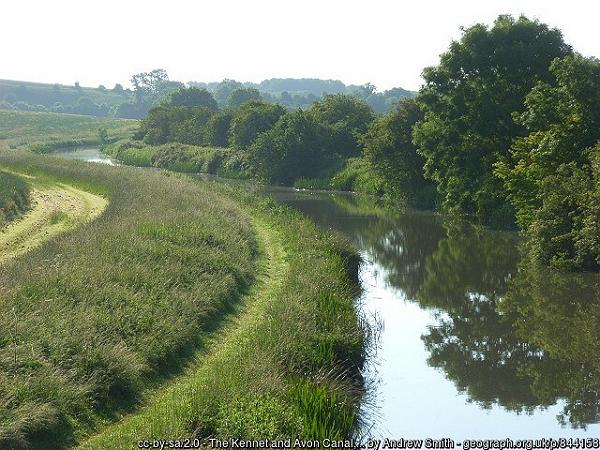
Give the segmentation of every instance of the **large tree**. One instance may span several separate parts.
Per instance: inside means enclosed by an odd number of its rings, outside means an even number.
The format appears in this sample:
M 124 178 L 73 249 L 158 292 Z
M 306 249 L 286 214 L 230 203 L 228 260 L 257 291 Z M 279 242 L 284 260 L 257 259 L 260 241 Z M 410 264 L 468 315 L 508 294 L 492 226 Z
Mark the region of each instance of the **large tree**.
M 436 183 L 446 209 L 475 215 L 481 222 L 498 225 L 511 220 L 513 213 L 506 200 L 502 184 L 493 174 L 493 166 L 500 158 L 509 156 L 509 149 L 514 138 L 524 134 L 524 127 L 513 120 L 513 112 L 523 112 L 525 96 L 538 81 L 550 81 L 549 65 L 553 59 L 571 54 L 571 49 L 563 40 L 561 32 L 537 21 L 521 17 L 516 20 L 510 16 L 499 16 L 491 28 L 480 23 L 466 29 L 459 41 L 452 42 L 448 51 L 442 55 L 438 66 L 426 68 L 423 73 L 425 83 L 420 93 L 420 101 L 425 111 L 425 119 L 415 127 L 414 139 L 425 160 L 425 174 Z
M 259 136 L 254 143 L 248 150 L 248 161 L 255 176 L 266 181 L 278 183 L 290 184 L 299 177 L 311 178 L 318 177 L 322 169 L 328 166 L 328 158 L 332 157 L 328 150 L 328 144 L 329 134 L 327 129 L 302 110 L 298 110 L 287 114 L 280 118 L 273 128 Z
M 141 104 L 146 104 L 150 105 L 164 95 L 183 86 L 183 83 L 170 81 L 167 72 L 163 69 L 156 69 L 149 72 L 144 72 L 133 75 L 131 81 L 134 88 L 134 95 L 136 103 Z
M 191 87 L 189 88 L 181 88 L 173 92 L 167 96 L 165 104 L 169 106 L 182 106 L 191 107 L 202 106 L 212 110 L 217 110 L 218 108 L 217 103 L 212 94 L 203 88 Z
M 576 55 L 553 61 L 551 66 L 552 80 L 548 83 L 540 82 L 526 98 L 527 109 L 515 119 L 526 128 L 529 134 L 516 140 L 512 146 L 510 158 L 505 158 L 496 165 L 496 175 L 502 179 L 509 198 L 516 210 L 519 225 L 528 231 L 530 247 L 538 261 L 571 268 L 600 269 L 600 61 Z
M 234 113 L 231 123 L 229 135 L 229 141 L 232 146 L 239 148 L 245 148 L 252 144 L 259 134 L 269 130 L 286 111 L 282 106 L 258 101 L 251 101 L 241 105 Z
M 415 100 L 409 99 L 399 103 L 395 110 L 376 119 L 371 125 L 363 140 L 364 148 L 364 156 L 369 166 L 383 181 L 384 194 L 392 200 L 406 201 L 410 204 L 433 207 L 434 199 L 434 189 L 431 183 L 423 177 L 423 157 L 417 153 L 416 147 L 412 141 L 412 136 L 414 125 L 424 117 L 423 111 Z
M 253 88 L 238 88 L 231 92 L 227 98 L 227 106 L 230 108 L 236 108 L 249 101 L 256 100 L 261 100 L 261 94 L 257 89 Z
M 361 151 L 360 138 L 366 131 L 374 116 L 372 110 L 364 101 L 352 96 L 344 94 L 333 94 L 331 95 L 325 95 L 322 100 L 315 102 L 310 109 L 310 114 L 315 121 L 328 128 L 332 138 L 332 145 L 331 152 L 343 156 L 359 156 Z

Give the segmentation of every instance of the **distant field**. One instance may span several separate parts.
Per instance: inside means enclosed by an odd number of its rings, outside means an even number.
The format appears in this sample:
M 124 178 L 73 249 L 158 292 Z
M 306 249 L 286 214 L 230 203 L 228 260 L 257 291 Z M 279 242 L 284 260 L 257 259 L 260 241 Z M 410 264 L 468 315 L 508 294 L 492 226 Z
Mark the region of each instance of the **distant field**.
M 14 148 L 27 147 L 33 150 L 41 151 L 77 145 L 92 145 L 100 143 L 99 132 L 100 127 L 106 129 L 108 136 L 111 140 L 130 136 L 137 127 L 137 120 L 132 120 L 52 113 L 0 110 L 0 147 L 7 147 Z
M 120 104 L 131 99 L 131 92 L 125 91 L 118 92 L 111 89 L 103 89 L 88 87 L 81 87 L 52 84 L 10 80 L 0 80 L 0 101 L 23 101 L 33 105 L 43 105 L 47 107 L 53 106 L 57 102 L 64 104 L 75 104 L 80 98 L 85 97 L 99 104 L 104 103 L 110 106 Z

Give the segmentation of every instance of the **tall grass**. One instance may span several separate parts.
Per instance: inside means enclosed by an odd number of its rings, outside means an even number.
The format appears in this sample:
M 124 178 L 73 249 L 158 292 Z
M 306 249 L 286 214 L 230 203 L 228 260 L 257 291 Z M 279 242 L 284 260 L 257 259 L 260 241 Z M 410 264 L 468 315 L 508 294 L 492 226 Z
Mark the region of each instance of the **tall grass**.
M 130 449 L 141 439 L 174 439 L 178 437 L 280 439 L 299 437 L 314 439 L 351 437 L 356 431 L 358 409 L 362 391 L 360 369 L 363 363 L 365 331 L 354 304 L 358 258 L 334 236 L 322 233 L 311 222 L 277 203 L 214 184 L 215 189 L 240 199 L 253 218 L 267 266 L 259 277 L 259 283 L 246 299 L 245 307 L 236 321 L 226 326 L 211 345 L 206 357 L 200 357 L 185 375 L 168 389 L 157 394 L 146 407 L 82 445 L 80 449 Z
M 171 143 L 155 146 L 151 146 L 139 141 L 132 141 L 128 140 L 109 145 L 104 148 L 104 152 L 126 165 L 161 168 L 181 173 L 202 173 L 217 174 L 225 169 L 227 160 L 234 154 L 233 150 L 220 148 L 202 147 L 176 143 Z
M 0 226 L 13 219 L 25 211 L 29 205 L 29 187 L 26 181 L 15 175 L 0 171 Z
M 0 273 L 0 390 L 0 448 L 61 448 L 94 429 L 99 423 L 135 405 L 143 391 L 169 373 L 178 371 L 189 353 L 201 346 L 205 335 L 215 328 L 223 314 L 229 310 L 252 280 L 255 269 L 256 245 L 248 217 L 236 203 L 202 184 L 154 173 L 127 168 L 113 168 L 37 157 L 18 152 L 0 153 L 0 166 L 42 177 L 50 177 L 105 196 L 110 200 L 107 210 L 98 220 L 66 234 L 3 267 Z
M 199 368 L 181 382 L 175 381 L 173 393 L 157 394 L 152 406 L 117 427 L 118 433 L 101 434 L 90 448 L 129 448 L 136 443 L 129 438 L 189 436 L 254 437 L 302 436 L 309 438 L 349 436 L 354 430 L 359 402 L 365 333 L 354 305 L 358 259 L 337 238 L 320 232 L 311 222 L 275 202 L 213 183 L 193 181 L 180 177 L 122 167 L 112 168 L 11 152 L 0 154 L 0 166 L 40 177 L 49 177 L 107 197 L 111 201 L 103 216 L 78 230 L 70 232 L 6 266 L 0 274 L 0 335 L 0 448 L 65 448 L 135 407 L 168 375 L 178 373 L 194 353 Z M 223 337 L 213 334 L 228 312 L 237 310 L 238 300 L 257 275 L 258 261 L 270 268 L 274 278 L 256 285 L 238 324 L 223 328 Z M 215 342 L 207 352 L 197 352 L 209 342 Z

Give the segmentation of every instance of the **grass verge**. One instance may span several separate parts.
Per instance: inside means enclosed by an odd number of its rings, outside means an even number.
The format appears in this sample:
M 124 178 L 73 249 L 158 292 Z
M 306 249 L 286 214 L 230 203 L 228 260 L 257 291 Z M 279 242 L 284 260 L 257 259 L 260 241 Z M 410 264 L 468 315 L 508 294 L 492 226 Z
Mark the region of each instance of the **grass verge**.
M 111 199 L 106 211 L 98 220 L 63 235 L 11 263 L 0 275 L 0 314 L 9 326 L 0 330 L 0 444 L 7 448 L 65 448 L 144 403 L 139 412 L 112 426 L 85 445 L 100 448 L 130 448 L 137 444 L 129 438 L 190 436 L 201 437 L 348 437 L 354 432 L 359 399 L 365 334 L 354 305 L 357 258 L 335 238 L 321 233 L 312 223 L 274 202 L 214 184 L 122 167 L 113 168 L 0 152 L 0 166 L 56 179 Z M 256 274 L 261 253 L 269 268 L 233 318 L 240 298 Z M 184 376 L 173 380 L 170 387 L 156 391 L 151 388 L 183 368 L 194 353 L 198 355 Z M 211 335 L 226 316 L 232 320 L 218 335 Z M 209 341 L 215 343 L 202 352 Z
M 4 326 L 0 328 L 0 448 L 65 448 L 103 422 L 112 420 L 138 402 L 142 392 L 179 370 L 192 352 L 201 346 L 204 337 L 213 330 L 252 280 L 256 250 L 254 237 L 246 215 L 234 202 L 199 184 L 151 172 L 64 161 L 18 152 L 2 152 L 0 156 L 0 167 L 63 184 L 107 198 L 109 203 L 104 213 L 96 220 L 54 238 L 22 257 L 12 259 L 0 269 L 0 318 Z
M 175 383 L 151 397 L 145 407 L 81 445 L 80 449 L 135 449 L 139 440 L 186 438 L 204 440 L 210 437 L 257 439 L 292 439 L 298 436 L 313 439 L 342 439 L 352 437 L 356 430 L 358 409 L 361 393 L 360 368 L 362 364 L 365 333 L 354 306 L 357 259 L 334 237 L 322 234 L 307 220 L 271 201 L 245 195 L 245 203 L 250 210 L 260 243 L 262 267 L 258 280 L 245 300 L 240 313 L 223 328 L 204 352 Z

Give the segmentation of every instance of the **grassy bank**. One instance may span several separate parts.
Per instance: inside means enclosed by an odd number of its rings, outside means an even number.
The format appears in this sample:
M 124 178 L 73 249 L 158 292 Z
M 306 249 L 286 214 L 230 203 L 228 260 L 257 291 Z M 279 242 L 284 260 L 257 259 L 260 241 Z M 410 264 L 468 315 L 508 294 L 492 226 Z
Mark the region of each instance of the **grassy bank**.
M 321 234 L 311 223 L 274 203 L 245 194 L 244 202 L 233 201 L 242 194 L 217 185 L 194 182 L 158 173 L 51 160 L 22 154 L 0 154 L 0 166 L 50 177 L 105 196 L 111 201 L 105 213 L 94 222 L 64 235 L 10 264 L 0 275 L 0 314 L 9 326 L 0 330 L 0 443 L 7 448 L 64 448 L 143 404 L 140 413 L 110 428 L 87 445 L 108 442 L 104 448 L 129 448 L 130 438 L 162 435 L 201 436 L 348 436 L 355 425 L 364 334 L 353 303 L 356 260 L 336 239 Z M 199 354 L 183 377 L 174 379 L 171 400 L 163 402 L 153 389 L 170 374 L 179 373 L 192 354 Z M 229 312 L 238 312 L 241 321 L 210 341 L 223 343 L 201 351 L 212 331 Z M 243 296 L 256 274 L 277 273 L 267 289 L 256 284 L 251 294 Z M 152 404 L 167 408 L 152 414 Z M 265 264 L 278 268 L 269 273 Z M 244 297 L 240 310 L 237 299 Z
M 137 127 L 138 122 L 134 120 L 117 119 L 53 113 L 0 110 L 0 147 L 15 148 L 26 148 L 40 153 L 44 153 L 62 148 L 89 145 L 99 145 L 104 143 L 99 134 L 100 129 L 106 130 L 106 139 L 113 140 L 129 137 Z
M 125 140 L 105 146 L 103 151 L 113 158 L 126 165 L 142 167 L 155 167 L 181 173 L 207 173 L 232 178 L 250 178 L 249 174 L 245 172 L 237 154 L 234 150 L 226 148 L 203 147 L 176 143 L 171 143 L 155 146 L 145 144 L 141 141 Z
M 103 420 L 109 420 L 116 412 L 134 406 L 142 391 L 170 372 L 178 370 L 185 355 L 201 345 L 202 337 L 216 326 L 217 321 L 249 284 L 254 272 L 255 240 L 247 217 L 235 203 L 201 185 L 154 173 L 144 173 L 131 169 L 110 169 L 96 165 L 80 164 L 11 152 L 0 154 L 0 166 L 55 180 L 101 195 L 110 200 L 109 206 L 98 220 L 63 235 L 3 267 L 0 273 L 0 316 L 4 325 L 0 330 L 0 448 L 60 448 L 93 429 Z
M 0 227 L 22 214 L 28 207 L 30 202 L 29 197 L 29 186 L 25 180 L 13 174 L 0 171 Z
M 352 301 L 355 293 L 356 259 L 331 236 L 323 235 L 302 217 L 270 201 L 247 197 L 265 263 L 255 286 L 246 298 L 239 316 L 228 324 L 212 342 L 206 355 L 198 358 L 178 381 L 153 397 L 141 411 L 112 426 L 81 446 L 82 449 L 134 449 L 140 439 L 206 438 L 210 436 L 224 438 L 274 439 L 300 436 L 306 438 L 349 438 L 355 430 L 361 389 L 359 371 L 363 358 L 364 333 Z

